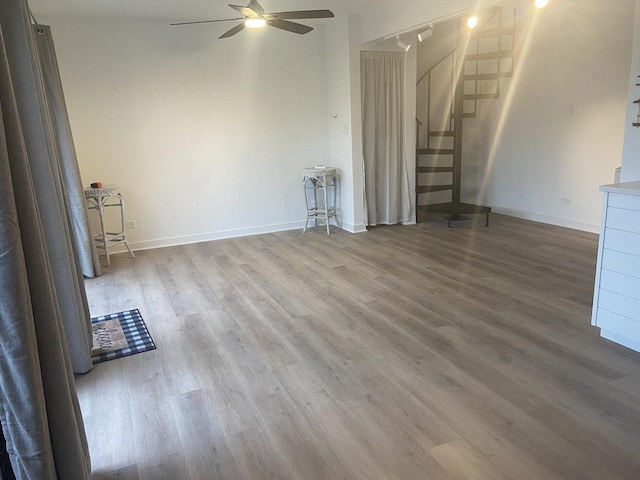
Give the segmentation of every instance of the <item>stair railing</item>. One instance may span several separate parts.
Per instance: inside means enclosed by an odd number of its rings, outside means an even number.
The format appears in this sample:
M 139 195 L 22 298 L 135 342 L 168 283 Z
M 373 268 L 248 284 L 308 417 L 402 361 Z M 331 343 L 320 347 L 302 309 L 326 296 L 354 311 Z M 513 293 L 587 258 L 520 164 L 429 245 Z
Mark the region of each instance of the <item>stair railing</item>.
M 431 81 L 432 73 L 441 65 L 450 59 L 450 64 L 449 101 L 448 130 L 452 130 L 453 108 L 453 93 L 455 88 L 456 64 L 456 49 L 454 48 L 439 60 L 421 76 L 417 83 L 417 91 L 424 80 L 426 87 L 426 118 L 423 122 L 419 120 L 420 125 L 426 124 L 426 148 L 431 148 L 431 142 L 429 133 L 433 130 L 431 128 L 432 88 L 433 82 Z M 417 137 L 418 147 L 420 149 L 420 137 Z M 418 135 L 421 132 L 419 128 Z

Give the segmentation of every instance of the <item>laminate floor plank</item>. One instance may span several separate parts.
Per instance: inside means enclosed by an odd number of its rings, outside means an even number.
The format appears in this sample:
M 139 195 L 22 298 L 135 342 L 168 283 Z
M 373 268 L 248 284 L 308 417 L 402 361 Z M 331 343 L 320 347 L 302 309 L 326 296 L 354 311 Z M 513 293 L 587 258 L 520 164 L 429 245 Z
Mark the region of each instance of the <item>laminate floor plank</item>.
M 240 474 L 214 407 L 208 394 L 205 390 L 196 390 L 171 397 L 171 402 L 178 427 L 179 437 L 183 450 L 190 479 L 214 478 L 223 480 L 241 478 Z
M 460 397 L 446 392 L 443 388 L 424 376 L 415 374 L 403 376 L 399 375 L 389 380 L 393 383 L 397 384 L 397 388 L 406 391 L 420 401 L 466 441 L 487 458 L 510 479 L 534 480 L 543 478 L 551 480 L 559 478 L 546 465 L 544 457 L 540 458 L 536 453 L 529 450 L 524 450 L 513 445 L 511 441 L 498 434 L 491 425 L 482 418 L 474 408 L 462 402 Z M 455 382 L 452 378 L 446 382 Z M 469 476 L 474 473 L 468 472 Z
M 251 428 L 227 436 L 229 445 L 232 450 L 242 478 L 248 480 L 261 480 L 290 479 L 295 478 L 277 445 L 271 438 L 267 428 Z
M 358 236 L 339 230 L 291 231 L 136 252 L 136 258 L 116 253 L 101 277 L 85 280 L 92 316 L 139 308 L 158 349 L 96 365 L 93 371 L 76 379 L 96 479 L 159 480 L 241 479 L 378 480 L 505 480 L 628 480 L 640 478 L 640 354 L 600 338 L 590 319 L 598 236 L 494 214 L 490 228 L 469 224 L 448 228 L 440 221 L 411 226 L 380 226 Z
M 292 478 L 313 480 L 334 479 L 344 479 L 350 476 L 349 470 L 342 459 L 336 454 L 331 443 L 320 428 L 309 424 L 308 420 L 302 415 L 296 413 L 280 416 L 277 421 L 269 423 L 267 428 L 271 441 L 275 444 L 274 448 L 278 449 L 292 474 Z
M 463 480 L 506 480 L 508 479 L 479 452 L 462 439 L 456 439 L 435 447 L 429 451 L 432 455 L 445 469 L 453 478 Z
M 139 472 L 138 464 L 134 464 L 124 467 L 108 472 L 94 471 L 91 478 L 94 480 L 140 480 L 141 478 Z
M 625 375 L 617 379 L 611 381 L 610 384 L 615 387 L 619 389 L 624 391 L 640 400 L 640 377 L 636 376 Z
M 165 480 L 186 479 L 190 478 L 185 457 L 183 453 L 171 453 L 153 457 L 145 458 L 143 463 L 138 466 L 138 470 L 142 472 L 139 476 L 140 480 Z
M 136 450 L 140 456 L 140 464 L 145 466 L 162 465 L 167 458 L 173 458 L 174 462 L 183 455 L 183 446 L 180 440 L 177 424 L 172 406 L 173 400 L 173 395 L 165 394 L 160 395 L 150 394 L 148 395 L 139 395 L 132 400 L 132 433 Z M 149 425 L 156 425 L 155 429 L 149 429 Z M 143 468 L 143 473 L 147 468 Z
M 449 478 L 426 449 L 387 415 L 384 406 L 376 402 L 372 395 L 362 397 L 346 402 L 345 406 L 348 427 L 354 434 L 359 443 L 364 446 L 371 456 L 375 456 L 386 474 L 391 478 L 419 478 L 427 468 L 431 477 L 435 479 L 445 479 Z

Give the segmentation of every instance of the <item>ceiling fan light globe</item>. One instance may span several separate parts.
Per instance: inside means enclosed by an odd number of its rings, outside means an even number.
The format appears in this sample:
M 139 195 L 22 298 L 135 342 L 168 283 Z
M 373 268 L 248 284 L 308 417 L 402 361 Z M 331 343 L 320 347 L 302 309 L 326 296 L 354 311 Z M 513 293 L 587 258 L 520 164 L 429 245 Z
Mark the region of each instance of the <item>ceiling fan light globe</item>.
M 266 26 L 266 20 L 263 18 L 246 18 L 244 22 L 245 27 L 250 28 L 256 29 L 258 28 L 262 28 Z

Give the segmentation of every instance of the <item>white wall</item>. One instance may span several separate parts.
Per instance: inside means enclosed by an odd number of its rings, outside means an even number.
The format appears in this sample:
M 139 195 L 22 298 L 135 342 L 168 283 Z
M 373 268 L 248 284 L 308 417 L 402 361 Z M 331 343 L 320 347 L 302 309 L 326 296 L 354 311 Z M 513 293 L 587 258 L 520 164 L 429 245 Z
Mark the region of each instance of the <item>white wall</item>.
M 611 2 L 596 0 L 566 0 L 549 3 L 548 7 L 537 12 L 529 6 L 531 2 L 519 2 L 521 18 L 518 28 L 520 40 L 526 42 L 514 78 L 503 83 L 509 89 L 490 110 L 491 121 L 483 152 L 488 161 L 485 172 L 486 194 L 477 196 L 480 201 L 485 201 L 497 211 L 554 224 L 596 232 L 599 228 L 601 203 L 599 185 L 613 182 L 614 169 L 620 165 L 622 150 L 633 27 L 634 0 L 618 0 Z M 572 207 L 561 206 L 561 198 L 571 198 Z M 569 116 L 570 104 L 575 105 L 575 116 Z
M 121 19 L 48 18 L 40 21 L 51 24 L 84 184 L 94 181 L 119 184 L 127 203 L 127 218 L 137 222 L 137 229 L 127 232 L 134 249 L 302 227 L 305 213 L 300 169 L 325 161 L 328 156 L 327 102 L 324 34 L 320 28 L 303 37 L 272 29 L 242 32 L 231 39 L 216 40 L 227 26 L 199 25 L 172 28 L 163 22 Z
M 636 85 L 640 82 L 640 0 L 636 0 L 634 23 L 633 52 L 632 65 L 630 74 L 628 95 L 627 100 L 627 112 L 626 117 L 621 177 L 621 181 L 631 181 L 640 180 L 640 127 L 633 127 L 631 123 L 636 123 L 640 122 L 640 114 L 639 105 L 633 105 L 633 101 L 640 99 L 640 86 Z
M 328 97 L 327 112 L 329 139 L 329 163 L 340 170 L 340 190 L 339 213 L 343 228 L 353 233 L 366 231 L 364 219 L 363 206 L 362 152 L 360 126 L 360 106 L 359 87 L 360 83 L 359 52 L 356 41 L 351 38 L 359 29 L 356 18 L 343 16 L 334 19 L 326 28 L 326 69 Z
M 362 138 L 361 111 L 362 111 L 361 100 L 360 48 L 361 28 L 361 18 L 349 16 L 349 56 L 351 108 L 351 147 L 353 186 L 353 202 L 354 220 L 356 227 L 355 231 L 366 231 L 365 225 L 364 202 L 364 164 Z

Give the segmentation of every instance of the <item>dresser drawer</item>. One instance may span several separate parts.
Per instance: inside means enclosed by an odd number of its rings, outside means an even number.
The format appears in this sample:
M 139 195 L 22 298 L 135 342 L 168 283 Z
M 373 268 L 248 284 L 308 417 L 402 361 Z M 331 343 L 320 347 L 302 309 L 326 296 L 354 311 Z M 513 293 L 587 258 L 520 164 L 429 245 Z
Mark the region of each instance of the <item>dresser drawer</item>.
M 620 273 L 634 277 L 640 277 L 640 256 L 612 250 L 605 248 L 602 253 L 602 269 L 604 269 Z
M 607 290 L 640 301 L 640 278 L 623 274 L 609 270 L 603 269 L 601 273 L 600 282 L 601 289 Z
M 619 194 L 610 193 L 608 199 L 608 206 L 623 209 L 631 210 L 640 211 L 640 196 L 636 196 Z
M 607 210 L 606 227 L 609 228 L 640 234 L 640 211 L 609 207 Z
M 636 322 L 640 322 L 640 301 L 611 291 L 600 288 L 598 299 L 598 308 L 601 310 L 605 310 L 636 321 Z M 598 325 L 600 325 L 600 320 L 598 317 Z
M 604 232 L 603 248 L 615 251 L 640 256 L 640 234 L 631 232 L 607 228 Z
M 597 326 L 604 330 L 614 333 L 617 336 L 632 340 L 634 342 L 640 342 L 640 323 L 632 319 L 602 309 L 598 309 L 597 316 Z

